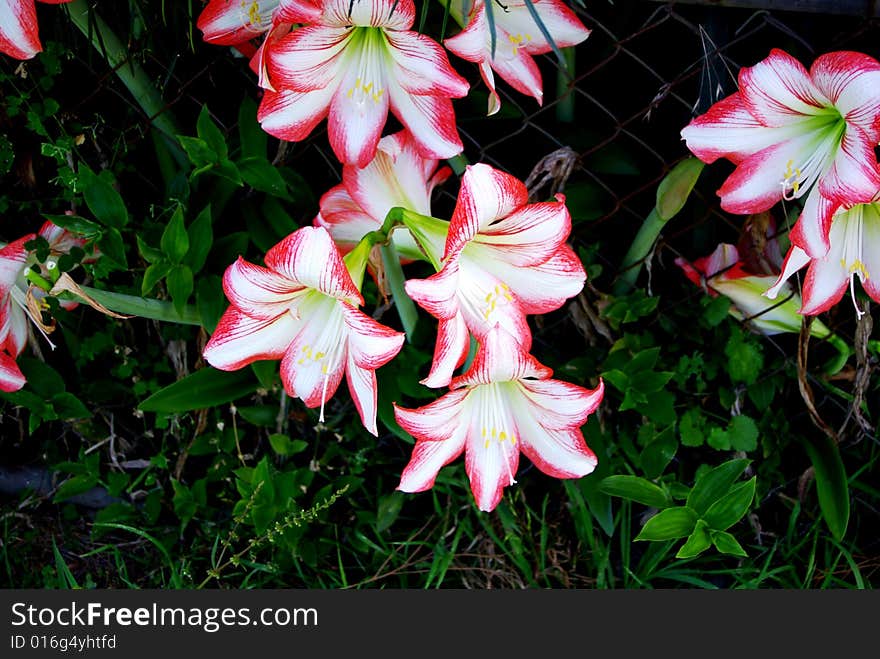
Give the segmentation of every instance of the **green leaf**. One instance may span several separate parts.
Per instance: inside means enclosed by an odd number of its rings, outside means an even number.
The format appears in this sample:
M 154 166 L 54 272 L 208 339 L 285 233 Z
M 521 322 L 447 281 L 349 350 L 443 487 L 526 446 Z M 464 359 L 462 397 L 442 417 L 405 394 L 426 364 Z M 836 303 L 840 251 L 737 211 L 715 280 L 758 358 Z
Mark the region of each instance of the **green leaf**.
M 183 206 L 178 206 L 165 228 L 160 241 L 160 247 L 162 251 L 173 264 L 180 264 L 189 249 L 189 237 L 184 225 Z
M 77 495 L 87 492 L 97 485 L 99 480 L 99 475 L 96 473 L 88 473 L 74 476 L 63 482 L 58 488 L 53 498 L 53 503 L 58 503 Z
M 217 160 L 225 160 L 228 156 L 228 151 L 225 138 L 222 131 L 212 119 L 208 110 L 207 105 L 203 105 L 197 120 L 197 134 L 200 139 L 204 141 L 213 152 L 218 156 Z
M 52 406 L 59 419 L 68 420 L 91 418 L 92 414 L 88 408 L 75 396 L 68 392 L 64 391 L 54 395 L 51 399 Z
M 204 266 L 213 242 L 213 233 L 211 207 L 209 203 L 199 214 L 187 229 L 188 241 L 189 246 L 184 261 L 196 275 Z
M 272 448 L 278 455 L 287 457 L 301 452 L 308 447 L 308 442 L 301 440 L 292 440 L 287 436 L 282 434 L 274 433 L 269 436 L 269 441 Z
M 747 513 L 755 494 L 756 476 L 747 481 L 734 486 L 728 493 L 713 503 L 702 517 L 713 530 L 725 530 L 737 522 Z
M 712 543 L 712 539 L 705 523 L 703 520 L 699 520 L 695 526 L 694 530 L 676 554 L 676 558 L 682 559 L 694 557 L 698 555 L 710 547 Z
M 173 266 L 167 260 L 150 265 L 145 271 L 141 289 L 141 294 L 145 296 L 151 292 L 158 282 L 167 276 Z
M 734 331 L 731 335 L 725 347 L 725 354 L 727 358 L 727 370 L 733 382 L 741 382 L 747 385 L 753 384 L 762 373 L 764 361 L 763 354 L 760 347 L 751 340 L 745 338 L 744 332 Z
M 681 444 L 688 447 L 697 447 L 702 445 L 705 439 L 704 428 L 705 423 L 702 414 L 698 408 L 690 408 L 682 414 L 679 420 L 679 432 Z
M 640 465 L 645 475 L 649 478 L 658 478 L 663 472 L 678 450 L 678 441 L 672 424 L 657 435 L 642 451 L 640 455 Z
M 684 205 L 704 168 L 704 163 L 695 157 L 689 157 L 675 165 L 663 179 L 657 189 L 656 204 L 656 209 L 661 218 L 667 221 L 676 215 Z
M 149 263 L 152 264 L 167 260 L 165 254 L 160 250 L 150 246 L 144 241 L 140 235 L 136 235 L 136 240 L 139 252 L 144 259 Z
M 64 381 L 60 374 L 50 366 L 39 360 L 31 357 L 22 356 L 18 360 L 18 365 L 22 373 L 26 377 L 28 386 L 32 391 L 46 400 L 50 400 L 55 395 L 66 390 Z
M 185 265 L 177 265 L 172 268 L 166 277 L 166 285 L 176 311 L 181 315 L 186 307 L 189 298 L 193 291 L 194 285 L 193 274 L 189 267 Z
M 87 238 L 97 237 L 101 234 L 102 226 L 87 219 L 76 215 L 54 214 L 43 214 L 43 216 L 57 226 Z
M 697 515 L 690 507 L 676 507 L 663 510 L 651 517 L 643 527 L 635 540 L 649 540 L 653 541 L 677 539 L 688 536 L 693 532 L 698 519 Z
M 730 421 L 727 429 L 730 440 L 730 445 L 733 450 L 748 452 L 756 449 L 759 432 L 755 421 L 749 417 L 744 415 L 736 415 Z
M 819 437 L 805 440 L 806 451 L 813 466 L 819 502 L 823 517 L 833 536 L 839 541 L 844 537 L 848 524 L 850 508 L 848 482 L 845 469 L 840 454 L 838 445 L 824 434 Z
M 269 390 L 275 385 L 279 377 L 278 364 L 278 360 L 258 360 L 249 364 L 263 388 Z
M 177 139 L 192 164 L 198 169 L 209 167 L 219 160 L 219 155 L 211 148 L 205 140 L 193 137 L 181 135 L 176 135 Z
M 236 163 L 242 179 L 251 187 L 262 192 L 285 199 L 290 200 L 286 182 L 277 169 L 264 157 L 253 157 L 240 160 Z
M 258 386 L 258 382 L 250 369 L 228 372 L 208 367 L 199 370 L 155 393 L 139 404 L 138 409 L 145 412 L 176 413 L 207 408 L 228 403 L 254 392 Z
M 711 534 L 712 541 L 717 550 L 722 553 L 743 557 L 747 557 L 748 555 L 734 536 L 727 532 L 723 531 L 712 531 Z
M 395 491 L 387 495 L 380 497 L 378 507 L 376 518 L 376 532 L 381 533 L 389 528 L 398 517 L 404 501 L 404 494 L 399 491 Z
M 655 484 L 643 478 L 632 475 L 613 475 L 605 478 L 601 481 L 599 487 L 600 491 L 606 494 L 636 501 L 645 505 L 660 508 L 665 508 L 672 505 L 672 500 L 664 490 Z
M 98 241 L 97 244 L 104 257 L 108 258 L 118 266 L 123 269 L 127 269 L 128 265 L 125 248 L 125 244 L 119 231 L 115 228 L 110 227 L 104 230 L 102 236 Z
M 107 227 L 120 228 L 124 227 L 128 221 L 128 213 L 122 198 L 107 179 L 113 176 L 108 172 L 98 176 L 86 165 L 80 162 L 78 180 L 83 192 L 84 199 L 89 209 L 96 219 Z
M 213 333 L 220 318 L 228 305 L 222 287 L 222 280 L 218 275 L 203 276 L 199 278 L 196 294 L 196 304 L 201 324 L 208 332 Z
M 711 505 L 728 493 L 733 485 L 751 461 L 747 459 L 734 459 L 717 466 L 699 477 L 687 499 L 687 505 L 702 517 Z
M 261 127 L 257 119 L 258 107 L 256 102 L 249 96 L 245 96 L 240 106 L 238 116 L 238 127 L 241 146 L 241 153 L 244 158 L 255 157 L 266 158 L 268 143 L 268 135 Z

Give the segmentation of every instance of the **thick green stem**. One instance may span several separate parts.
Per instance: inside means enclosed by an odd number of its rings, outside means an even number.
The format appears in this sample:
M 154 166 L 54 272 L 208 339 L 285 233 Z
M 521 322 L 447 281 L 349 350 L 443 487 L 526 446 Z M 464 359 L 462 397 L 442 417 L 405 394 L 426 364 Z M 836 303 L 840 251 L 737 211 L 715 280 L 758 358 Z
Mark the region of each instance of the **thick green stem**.
M 638 277 L 643 263 L 649 255 L 660 233 L 668 221 L 660 216 L 655 207 L 643 222 L 621 264 L 621 271 L 613 288 L 613 294 L 620 295 L 627 293 L 634 285 Z
M 574 77 L 575 67 L 575 49 L 572 47 L 562 48 L 562 53 L 567 65 L 567 69 L 563 67 L 559 68 L 557 74 L 557 102 L 555 106 L 556 117 L 559 122 L 564 123 L 572 123 L 574 120 L 575 99 L 572 88 L 572 82 Z
M 408 341 L 412 342 L 416 324 L 418 319 L 418 313 L 414 303 L 405 290 L 405 278 L 398 255 L 393 244 L 390 240 L 380 246 L 381 255 L 385 272 L 385 276 Z
M 90 41 L 97 52 L 103 57 L 132 95 L 147 116 L 153 127 L 161 133 L 176 161 L 182 166 L 188 166 L 188 160 L 175 139 L 175 135 L 179 134 L 174 118 L 168 109 L 160 94 L 142 67 L 130 59 L 130 52 L 95 10 L 90 9 L 86 0 L 73 0 L 66 5 L 72 22 Z
M 111 311 L 121 314 L 130 315 L 167 322 L 201 326 L 201 320 L 197 309 L 192 306 L 185 306 L 182 313 L 178 313 L 171 302 L 128 295 L 82 286 L 83 293 Z M 80 298 L 84 302 L 88 301 Z

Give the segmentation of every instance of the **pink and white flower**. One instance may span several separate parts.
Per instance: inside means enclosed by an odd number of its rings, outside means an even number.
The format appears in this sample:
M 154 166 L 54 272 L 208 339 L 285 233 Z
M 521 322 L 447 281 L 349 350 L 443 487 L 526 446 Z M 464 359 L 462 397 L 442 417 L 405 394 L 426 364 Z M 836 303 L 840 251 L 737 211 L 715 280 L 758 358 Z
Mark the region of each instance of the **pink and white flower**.
M 426 406 L 416 409 L 395 406 L 395 416 L 399 424 L 417 439 L 412 456 L 402 475 L 398 490 L 418 493 L 432 487 L 440 469 L 464 452 L 466 470 L 479 510 L 492 511 L 500 501 L 505 486 L 514 485 L 520 451 L 543 472 L 557 478 L 579 478 L 593 471 L 597 463 L 596 455 L 587 447 L 580 429 L 602 400 L 604 389 L 602 381 L 592 390 L 551 378 L 552 371 L 538 362 L 508 333 L 497 326 L 486 335 L 468 372 L 452 381 L 453 390 Z
M 321 17 L 279 39 L 267 59 L 269 78 L 276 91 L 266 91 L 257 116 L 265 131 L 287 141 L 301 141 L 327 116 L 330 145 L 341 162 L 364 167 L 373 159 L 389 109 L 412 134 L 420 154 L 428 158 L 447 158 L 460 153 L 463 147 L 457 131 L 451 99 L 466 96 L 468 83 L 452 69 L 443 48 L 430 38 L 411 30 L 415 15 L 414 0 L 323 0 Z
M 724 295 L 732 302 L 728 313 L 738 320 L 744 321 L 754 330 L 765 335 L 772 335 L 784 332 L 799 332 L 803 321 L 797 312 L 802 302 L 798 293 L 783 283 L 778 290 L 785 292 L 785 299 L 778 302 L 768 301 L 764 294 L 777 279 L 776 275 L 753 274 L 745 270 L 735 245 L 721 243 L 710 256 L 700 258 L 691 263 L 680 257 L 674 261 L 692 282 L 705 290 L 710 296 Z M 817 338 L 824 338 L 830 335 L 830 330 L 819 321 L 815 321 L 811 327 L 811 334 Z
M 528 193 L 524 184 L 516 178 L 484 164 L 468 166 L 463 176 L 457 203 L 449 227 L 440 271 L 425 280 L 409 279 L 405 285 L 407 293 L 421 306 L 439 320 L 438 334 L 431 371 L 422 383 L 432 387 L 447 386 L 454 370 L 464 362 L 468 348 L 470 331 L 480 341 L 497 324 L 510 333 L 528 350 L 532 340 L 525 315 L 547 313 L 556 309 L 582 289 L 586 276 L 580 261 L 566 242 L 572 224 L 562 194 L 556 194 L 556 201 L 528 204 Z M 432 260 L 441 262 L 439 253 Z
M 439 167 L 438 159 L 421 157 L 411 136 L 406 130 L 382 138 L 372 161 L 364 169 L 349 164 L 343 167 L 342 184 L 335 186 L 321 197 L 319 214 L 314 218 L 314 225 L 327 228 L 343 255 L 353 249 L 367 233 L 381 228 L 389 211 L 395 207 L 401 207 L 425 216 L 431 216 L 431 195 L 434 187 L 445 181 L 452 172 L 448 166 Z M 411 260 L 425 259 L 423 254 L 408 230 L 400 226 L 393 231 L 392 240 L 402 259 Z
M 780 292 L 787 289 L 789 278 L 800 269 L 808 267 L 803 284 L 803 305 L 798 312 L 807 315 L 815 315 L 828 310 L 840 300 L 848 286 L 858 316 L 864 313 L 858 306 L 855 296 L 855 277 L 859 277 L 864 290 L 874 300 L 880 302 L 880 220 L 880 192 L 869 203 L 846 205 L 836 203 L 829 233 L 830 250 L 823 257 L 812 258 L 800 247 L 793 245 L 787 254 L 782 273 L 775 284 L 765 293 L 768 298 L 775 299 Z
M 257 360 L 281 359 L 281 379 L 288 394 L 303 400 L 308 408 L 321 407 L 321 421 L 325 402 L 335 394 L 344 374 L 353 400 L 364 425 L 371 433 L 376 434 L 377 388 L 375 370 L 392 359 L 400 350 L 405 335 L 380 324 L 359 310 L 363 300 L 328 232 L 322 227 L 303 227 L 270 249 L 265 258 L 265 268 L 240 258 L 225 271 L 223 285 L 230 304 L 204 350 L 204 357 L 213 366 L 222 370 L 237 370 Z
M 542 76 L 533 56 L 551 52 L 553 48 L 542 32 L 525 3 L 520 0 L 494 5 L 495 48 L 493 56 L 492 35 L 487 18 L 484 0 L 473 0 L 465 29 L 455 36 L 445 40 L 443 45 L 461 58 L 479 65 L 481 75 L 489 91 L 488 115 L 495 114 L 500 108 L 500 100 L 496 88 L 493 71 L 519 92 L 534 97 L 540 105 L 543 100 Z M 561 0 L 533 0 L 532 5 L 556 45 L 561 48 L 575 45 L 585 40 L 591 32 Z
M 725 157 L 737 166 L 718 191 L 723 209 L 739 215 L 764 211 L 783 199 L 792 200 L 807 195 L 800 218 L 791 233 L 791 241 L 814 257 L 823 256 L 829 249 L 828 237 L 832 203 L 868 203 L 880 185 L 880 174 L 874 148 L 880 138 L 880 62 L 862 53 L 842 51 L 825 54 L 816 59 L 809 71 L 788 54 L 775 48 L 766 59 L 739 72 L 739 90 L 716 104 L 681 131 L 689 149 L 706 164 Z
M 16 59 L 24 60 L 31 59 L 43 49 L 39 37 L 35 0 L 0 0 L 0 51 Z M 39 0 L 48 4 L 62 4 L 71 0 Z
M 266 34 L 273 26 L 282 23 L 308 22 L 317 19 L 321 12 L 319 6 L 309 0 L 210 0 L 197 18 L 197 27 L 202 31 L 204 41 L 218 45 L 236 46 Z
M 23 276 L 30 252 L 24 245 L 34 239 L 35 234 L 29 234 L 0 248 L 0 391 L 14 391 L 20 389 L 25 383 L 25 379 L 14 359 L 23 351 L 28 339 L 28 327 L 27 320 L 30 313 L 27 298 L 27 284 Z

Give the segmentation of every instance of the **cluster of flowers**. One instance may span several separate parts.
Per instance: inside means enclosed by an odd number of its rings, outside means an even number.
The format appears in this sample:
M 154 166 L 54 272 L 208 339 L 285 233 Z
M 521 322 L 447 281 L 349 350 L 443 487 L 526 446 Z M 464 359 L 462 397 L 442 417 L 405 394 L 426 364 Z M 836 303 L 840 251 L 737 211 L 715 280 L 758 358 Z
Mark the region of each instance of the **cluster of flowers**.
M 323 194 L 313 226 L 300 228 L 267 252 L 263 267 L 240 259 L 225 271 L 224 288 L 230 303 L 203 353 L 215 368 L 233 370 L 262 359 L 281 359 L 281 379 L 288 394 L 321 411 L 344 377 L 365 429 L 377 435 L 377 385 L 375 370 L 397 356 L 405 336 L 360 312 L 362 283 L 376 234 L 393 243 L 402 262 L 428 261 L 437 274 L 405 282 L 406 293 L 439 322 L 434 357 L 423 385 L 451 390 L 427 406 L 412 410 L 394 405 L 397 422 L 417 439 L 398 488 L 409 493 L 431 488 L 440 469 L 464 452 L 467 472 L 478 508 L 489 512 L 499 504 L 504 487 L 513 484 L 521 451 L 543 472 L 561 478 L 581 477 L 595 469 L 596 459 L 579 430 L 603 398 L 602 383 L 592 390 L 550 378 L 553 373 L 530 354 L 532 338 L 526 315 L 552 312 L 583 288 L 586 273 L 567 242 L 571 222 L 561 194 L 550 202 L 530 204 L 524 183 L 483 163 L 465 169 L 451 221 L 431 217 L 431 191 L 451 175 L 438 161 L 462 153 L 451 100 L 468 94 L 468 83 L 452 69 L 443 48 L 427 36 L 411 31 L 416 12 L 412 0 L 284 0 L 247 2 L 212 0 L 197 21 L 207 42 L 232 46 L 248 56 L 264 91 L 258 117 L 264 130 L 282 140 L 301 141 L 327 116 L 330 146 L 343 165 L 342 183 Z M 496 16 L 494 37 L 488 29 L 481 0 L 470 6 L 466 28 L 445 43 L 451 51 L 478 64 L 490 92 L 489 113 L 500 107 L 492 72 L 541 102 L 541 78 L 532 55 L 552 50 L 524 3 L 510 3 Z M 559 0 L 536 0 L 533 5 L 558 46 L 574 45 L 590 33 Z M 392 208 L 406 210 L 405 226 L 382 229 Z M 389 109 L 406 129 L 382 137 Z M 466 361 L 472 339 L 478 346 L 465 373 L 454 375 Z
M 57 265 L 59 257 L 70 253 L 74 247 L 82 249 L 86 246 L 86 240 L 47 221 L 43 225 L 37 234 L 28 234 L 0 248 L 0 391 L 11 392 L 21 389 L 26 381 L 16 361 L 37 330 L 54 350 L 54 346 L 48 336 L 55 328 L 55 320 L 45 320 L 44 313 L 49 307 L 46 294 L 60 274 Z M 38 260 L 37 249 L 33 246 L 41 238 L 48 247 L 48 256 L 42 261 Z M 77 306 L 77 302 L 59 299 L 59 306 L 70 311 Z M 92 253 L 85 261 L 96 258 L 96 252 Z
M 861 316 L 853 285 L 857 274 L 867 295 L 880 302 L 880 170 L 874 148 L 880 140 L 880 63 L 863 53 L 843 51 L 820 55 L 808 70 L 784 51 L 774 49 L 766 59 L 739 72 L 738 91 L 718 102 L 681 131 L 688 148 L 707 164 L 724 157 L 737 166 L 718 191 L 723 209 L 736 214 L 757 214 L 768 210 L 780 202 L 802 200 L 800 215 L 789 233 L 791 246 L 776 278 L 751 276 L 752 293 L 735 284 L 732 290 L 745 306 L 758 307 L 757 294 L 775 300 L 781 292 L 793 297 L 788 281 L 797 270 L 807 267 L 798 314 L 814 315 L 828 310 L 840 300 L 849 286 L 856 313 Z M 718 291 L 717 283 L 741 281 L 744 276 L 761 274 L 733 268 L 738 260 L 727 246 L 720 246 L 714 257 L 702 261 L 703 273 Z M 762 308 L 779 317 L 789 306 L 769 307 L 765 302 Z M 681 262 L 692 279 L 693 267 Z M 789 311 L 785 323 L 792 325 Z

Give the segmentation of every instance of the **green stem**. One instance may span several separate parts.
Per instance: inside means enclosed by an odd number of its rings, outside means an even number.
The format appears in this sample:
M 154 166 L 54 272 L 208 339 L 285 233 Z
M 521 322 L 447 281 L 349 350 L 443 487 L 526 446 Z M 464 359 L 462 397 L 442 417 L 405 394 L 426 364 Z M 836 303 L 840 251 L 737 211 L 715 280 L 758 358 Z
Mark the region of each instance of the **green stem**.
M 839 336 L 835 334 L 830 334 L 823 338 L 838 351 L 838 355 L 830 360 L 824 365 L 823 370 L 826 374 L 831 375 L 838 373 L 843 367 L 848 359 L 853 353 L 852 348 Z
M 148 298 L 139 297 L 82 286 L 81 290 L 91 298 L 111 311 L 121 314 L 134 316 L 168 322 L 201 326 L 201 320 L 196 308 L 190 305 L 185 306 L 182 313 L 178 313 L 171 302 Z
M 572 82 L 574 77 L 575 65 L 575 49 L 572 47 L 562 48 L 562 53 L 568 68 L 559 67 L 557 74 L 557 102 L 555 106 L 556 117 L 558 122 L 565 123 L 572 123 L 574 120 L 574 111 L 575 99 L 572 90 Z
M 130 59 L 130 52 L 95 10 L 90 9 L 86 0 L 73 0 L 66 5 L 71 21 L 90 41 L 95 50 L 103 57 L 132 95 L 147 116 L 153 127 L 160 132 L 165 139 L 174 158 L 182 167 L 188 167 L 188 160 L 175 139 L 175 135 L 179 134 L 174 118 L 149 77 L 139 64 Z
M 386 280 L 390 289 L 391 293 L 408 341 L 412 342 L 418 317 L 418 313 L 414 303 L 405 290 L 405 278 L 399 257 L 393 244 L 390 240 L 380 246 Z
M 655 207 L 643 222 L 621 264 L 621 270 L 612 290 L 615 295 L 621 295 L 627 293 L 634 285 L 638 277 L 643 263 L 650 253 L 660 233 L 665 226 L 668 220 L 662 218 Z

